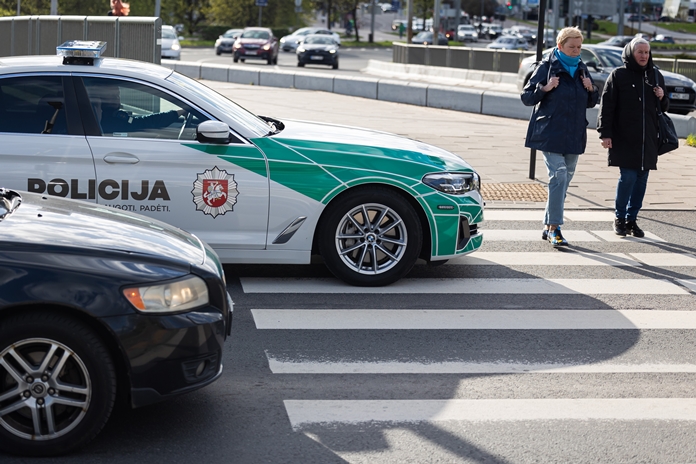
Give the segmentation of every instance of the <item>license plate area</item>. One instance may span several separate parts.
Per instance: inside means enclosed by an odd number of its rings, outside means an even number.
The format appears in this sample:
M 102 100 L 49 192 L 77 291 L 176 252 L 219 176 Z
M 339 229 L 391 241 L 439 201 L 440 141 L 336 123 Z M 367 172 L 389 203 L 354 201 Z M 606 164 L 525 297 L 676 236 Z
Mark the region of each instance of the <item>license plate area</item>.
M 311 56 L 310 59 L 315 60 L 323 60 L 323 57 L 322 56 L 314 55 L 315 56 Z
M 679 100 L 689 100 L 689 94 L 685 93 L 670 93 L 669 96 L 670 99 Z

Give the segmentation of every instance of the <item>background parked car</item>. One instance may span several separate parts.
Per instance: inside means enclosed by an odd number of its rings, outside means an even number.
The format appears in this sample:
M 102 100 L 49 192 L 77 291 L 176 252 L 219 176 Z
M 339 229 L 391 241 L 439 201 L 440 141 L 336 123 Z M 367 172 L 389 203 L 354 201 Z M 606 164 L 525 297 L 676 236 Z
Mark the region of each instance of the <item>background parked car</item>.
M 527 50 L 529 46 L 528 42 L 522 37 L 507 35 L 509 36 L 502 36 L 497 39 L 492 43 L 488 44 L 486 48 L 490 49 L 511 50 Z
M 478 34 L 476 30 L 473 25 L 467 24 L 465 25 L 459 25 L 457 31 L 457 40 L 461 42 L 478 42 Z
M 333 31 L 324 28 L 310 27 L 304 27 L 295 31 L 291 34 L 285 36 L 280 39 L 280 48 L 285 52 L 291 51 L 295 52 L 300 41 L 307 35 L 313 34 L 330 35 L 340 46 L 341 42 L 340 35 Z
M 641 21 L 644 22 L 648 22 L 652 20 L 646 15 L 632 14 L 626 18 L 627 23 L 628 22 L 637 22 Z
M 634 36 L 615 36 L 602 42 L 600 42 L 596 45 L 605 46 L 609 46 L 618 47 L 622 48 L 633 40 Z
M 674 44 L 675 42 L 674 37 L 665 35 L 659 34 L 649 41 L 656 43 L 661 43 Z
M 267 28 L 250 27 L 245 29 L 235 42 L 233 46 L 233 60 L 235 63 L 239 61 L 243 62 L 248 58 L 265 60 L 269 65 L 277 63 L 279 48 L 279 44 L 271 29 Z
M 195 237 L 165 223 L 116 209 L 51 196 L 0 189 L 0 398 L 0 450 L 14 454 L 41 456 L 67 453 L 91 441 L 107 422 L 113 407 L 139 407 L 208 385 L 222 374 L 222 349 L 230 328 L 232 305 L 225 287 L 222 267 L 214 251 Z
M 332 66 L 333 69 L 338 69 L 339 65 L 339 46 L 331 36 L 314 34 L 306 36 L 299 45 L 296 52 L 298 60 L 298 67 L 303 67 L 307 64 L 322 64 Z
M 243 29 L 228 29 L 224 34 L 219 36 L 215 43 L 215 47 L 216 55 L 220 55 L 223 53 L 228 53 L 232 54 L 233 48 L 234 43 L 239 36 L 243 31 Z
M 581 59 L 589 68 L 591 76 L 601 92 L 609 75 L 614 68 L 624 65 L 621 57 L 622 49 L 617 47 L 588 44 L 582 46 Z M 696 82 L 682 75 L 668 71 L 660 70 L 665 79 L 665 93 L 670 101 L 669 112 L 677 114 L 687 114 L 692 111 L 696 110 Z M 529 79 L 535 67 L 535 56 L 530 56 L 521 61 L 517 79 L 517 88 L 521 91 Z M 544 51 L 544 57 L 550 53 L 550 49 Z
M 181 46 L 178 39 L 177 33 L 174 27 L 169 25 L 163 25 L 161 29 L 162 38 L 161 49 L 161 57 L 170 59 L 179 60 L 181 52 Z
M 412 44 L 433 45 L 433 33 L 428 31 L 420 32 L 412 38 Z M 438 32 L 438 45 L 448 45 L 448 41 L 444 34 Z

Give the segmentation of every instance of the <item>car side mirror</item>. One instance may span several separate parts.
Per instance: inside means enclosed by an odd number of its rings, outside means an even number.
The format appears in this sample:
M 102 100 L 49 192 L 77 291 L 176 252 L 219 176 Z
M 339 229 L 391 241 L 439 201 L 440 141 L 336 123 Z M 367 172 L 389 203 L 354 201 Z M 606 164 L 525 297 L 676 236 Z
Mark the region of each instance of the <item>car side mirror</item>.
M 595 72 L 598 72 L 599 71 L 599 67 L 597 63 L 593 61 L 589 61 L 585 64 L 588 68 L 592 68 Z
M 230 140 L 230 131 L 229 126 L 225 123 L 218 121 L 207 120 L 200 123 L 198 126 L 196 131 L 197 135 L 196 140 L 202 143 L 224 144 L 228 144 Z

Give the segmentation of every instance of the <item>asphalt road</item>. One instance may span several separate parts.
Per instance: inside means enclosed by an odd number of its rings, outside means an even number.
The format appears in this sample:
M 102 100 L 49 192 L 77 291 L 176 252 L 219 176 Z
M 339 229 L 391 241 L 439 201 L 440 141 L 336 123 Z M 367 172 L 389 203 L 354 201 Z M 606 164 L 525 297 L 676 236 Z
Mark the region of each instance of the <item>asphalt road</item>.
M 569 250 L 555 250 L 539 239 L 542 210 L 501 211 L 490 204 L 486 212 L 484 248 L 469 257 L 436 268 L 420 264 L 398 285 L 380 289 L 347 288 L 331 278 L 321 262 L 306 266 L 226 266 L 229 290 L 236 303 L 232 334 L 225 346 L 223 376 L 219 381 L 197 392 L 146 408 L 117 411 L 97 439 L 75 455 L 49 460 L 53 463 L 205 462 L 210 463 L 394 463 L 459 462 L 466 463 L 609 462 L 689 463 L 696 457 L 696 394 L 696 317 L 696 214 L 692 211 L 643 211 L 640 221 L 649 238 L 614 240 L 608 211 L 568 211 L 564 232 L 572 245 Z M 358 119 L 332 106 L 318 107 L 306 98 L 282 98 L 281 90 L 232 86 L 226 91 L 253 112 L 295 117 L 337 123 Z M 408 134 L 424 141 L 449 140 L 454 136 L 424 122 L 420 129 L 394 128 L 395 120 L 434 121 L 437 115 L 454 124 L 471 116 L 456 112 L 371 101 L 374 114 L 379 104 L 399 110 L 396 118 L 369 117 L 370 128 Z M 29 460 L 0 455 L 2 464 L 26 464 Z

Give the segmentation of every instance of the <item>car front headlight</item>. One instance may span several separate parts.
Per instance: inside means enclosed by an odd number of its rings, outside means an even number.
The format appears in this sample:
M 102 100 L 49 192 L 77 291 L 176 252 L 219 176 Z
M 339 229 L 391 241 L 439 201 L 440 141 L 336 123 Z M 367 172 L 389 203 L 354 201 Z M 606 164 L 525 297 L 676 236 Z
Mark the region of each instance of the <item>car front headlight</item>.
M 437 173 L 429 174 L 423 177 L 422 182 L 432 188 L 445 193 L 456 195 L 462 195 L 474 190 L 480 191 L 480 178 L 477 173 L 473 172 L 463 173 L 446 173 Z
M 332 54 L 334 54 L 338 51 L 335 49 L 331 49 L 328 51 Z
M 190 276 L 183 279 L 166 283 L 124 288 L 123 293 L 127 300 L 138 310 L 147 314 L 161 314 L 179 312 L 202 306 L 208 304 L 209 300 L 207 285 L 200 277 Z
M 267 44 L 263 46 L 263 50 L 269 50 L 270 48 L 270 44 Z
M 306 51 L 303 47 L 299 47 L 297 50 L 298 53 L 304 53 Z
M 174 51 L 176 51 L 180 50 L 181 47 L 180 44 L 176 43 L 173 43 L 171 49 Z

